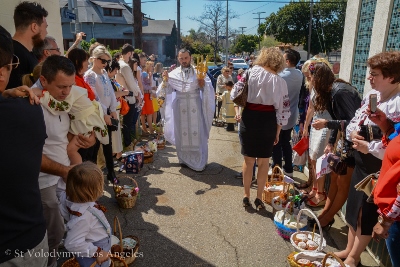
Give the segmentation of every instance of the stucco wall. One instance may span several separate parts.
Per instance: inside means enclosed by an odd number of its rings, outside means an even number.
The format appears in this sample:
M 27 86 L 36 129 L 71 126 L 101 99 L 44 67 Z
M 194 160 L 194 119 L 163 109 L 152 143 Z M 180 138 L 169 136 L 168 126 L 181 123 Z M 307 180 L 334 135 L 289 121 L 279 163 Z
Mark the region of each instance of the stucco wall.
M 63 49 L 62 42 L 63 41 L 62 37 L 61 22 L 59 4 L 59 0 L 35 0 L 39 3 L 47 10 L 49 14 L 47 18 L 48 25 L 47 32 L 48 30 L 48 35 L 52 36 L 56 39 L 58 44 L 61 49 Z M 22 2 L 18 0 L 7 0 L 1 1 L 0 16 L 0 24 L 5 28 L 13 35 L 15 32 L 13 17 L 15 6 Z

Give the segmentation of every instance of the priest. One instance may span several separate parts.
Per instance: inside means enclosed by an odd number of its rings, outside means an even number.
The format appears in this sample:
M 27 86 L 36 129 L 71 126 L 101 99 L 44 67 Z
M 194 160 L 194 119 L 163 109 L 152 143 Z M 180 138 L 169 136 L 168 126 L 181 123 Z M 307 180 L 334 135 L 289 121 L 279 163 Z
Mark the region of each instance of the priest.
M 207 75 L 199 75 L 191 64 L 191 55 L 189 50 L 185 49 L 181 49 L 178 54 L 178 60 L 181 66 L 168 73 L 166 70 L 163 74 L 163 81 L 159 86 L 157 92 L 158 98 L 165 98 L 165 121 L 164 134 L 167 141 L 176 146 L 177 154 L 180 163 L 186 165 L 190 168 L 196 171 L 203 171 L 206 166 L 208 158 L 208 141 L 214 113 L 215 105 L 215 95 L 212 84 Z

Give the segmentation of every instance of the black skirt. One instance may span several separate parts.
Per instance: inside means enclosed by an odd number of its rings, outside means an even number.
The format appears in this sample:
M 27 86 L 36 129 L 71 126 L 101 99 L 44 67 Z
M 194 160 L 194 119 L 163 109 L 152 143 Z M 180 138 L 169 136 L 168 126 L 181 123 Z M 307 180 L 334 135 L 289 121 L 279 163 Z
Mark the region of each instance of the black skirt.
M 362 210 L 361 223 L 361 235 L 372 235 L 372 231 L 377 222 L 378 213 L 377 212 L 378 207 L 373 203 L 366 202 L 368 196 L 362 191 L 356 191 L 354 186 L 367 176 L 380 170 L 382 161 L 371 154 L 364 154 L 354 150 L 353 154 L 355 159 L 355 167 L 354 171 L 352 175 L 349 193 L 346 206 L 346 214 L 345 218 L 348 224 L 356 231 L 357 229 L 357 222 L 360 209 Z
M 241 154 L 245 156 L 256 158 L 267 158 L 271 157 L 277 129 L 276 112 L 274 111 L 260 111 L 250 110 L 245 108 L 242 114 L 242 119 L 240 125 L 239 136 L 241 144 Z

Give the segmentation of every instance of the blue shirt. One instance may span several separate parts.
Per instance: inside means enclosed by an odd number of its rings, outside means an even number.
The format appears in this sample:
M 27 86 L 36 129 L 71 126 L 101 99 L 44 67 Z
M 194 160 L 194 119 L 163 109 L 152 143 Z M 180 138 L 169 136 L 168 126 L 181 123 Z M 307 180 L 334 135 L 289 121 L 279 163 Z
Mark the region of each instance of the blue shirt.
M 278 75 L 285 80 L 287 85 L 288 93 L 290 104 L 290 112 L 291 114 L 286 125 L 282 126 L 282 130 L 289 130 L 295 126 L 298 119 L 299 112 L 298 108 L 299 96 L 303 79 L 303 75 L 300 70 L 299 70 L 294 67 L 286 68 Z

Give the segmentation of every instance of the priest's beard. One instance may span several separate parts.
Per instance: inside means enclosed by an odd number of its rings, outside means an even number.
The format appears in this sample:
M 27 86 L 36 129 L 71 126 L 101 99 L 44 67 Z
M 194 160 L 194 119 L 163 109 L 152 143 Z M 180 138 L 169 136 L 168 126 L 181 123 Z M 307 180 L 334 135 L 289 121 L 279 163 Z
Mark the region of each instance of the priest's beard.
M 32 37 L 32 42 L 34 47 L 43 47 L 44 45 L 44 39 L 41 39 L 41 35 L 42 34 L 38 33 Z

